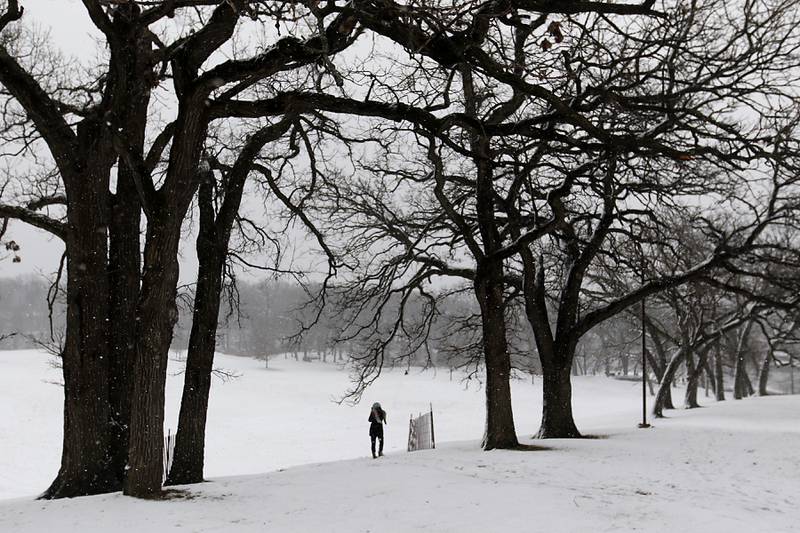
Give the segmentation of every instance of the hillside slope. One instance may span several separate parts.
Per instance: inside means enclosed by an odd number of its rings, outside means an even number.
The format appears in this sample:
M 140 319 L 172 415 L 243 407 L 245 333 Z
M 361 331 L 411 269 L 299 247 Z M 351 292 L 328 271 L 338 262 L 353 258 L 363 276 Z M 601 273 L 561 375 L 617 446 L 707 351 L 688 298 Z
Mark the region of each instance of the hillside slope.
M 186 487 L 171 500 L 151 502 L 124 497 L 118 494 L 47 502 L 16 500 L 0 501 L 0 531 L 29 532 L 172 532 L 396 532 L 415 531 L 458 532 L 517 531 L 554 533 L 598 531 L 697 532 L 766 531 L 777 533 L 796 531 L 800 513 L 796 503 L 797 473 L 800 468 L 800 397 L 776 397 L 732 402 L 690 412 L 682 411 L 649 430 L 635 430 L 628 425 L 607 427 L 606 438 L 571 441 L 547 441 L 545 450 L 479 452 L 476 442 L 450 443 L 431 451 L 408 453 L 396 452 L 378 460 L 361 459 L 302 466 L 255 476 L 220 478 L 199 486 Z
M 463 374 L 454 375 L 452 382 L 447 371 L 411 369 L 406 376 L 403 369 L 387 370 L 365 394 L 360 405 L 337 404 L 334 400 L 339 399 L 350 386 L 347 372 L 332 364 L 299 362 L 279 356 L 270 360 L 270 368 L 265 370 L 263 361 L 219 354 L 214 366 L 237 377 L 225 381 L 213 379 L 208 421 L 206 475 L 224 476 L 265 472 L 289 466 L 369 456 L 368 417 L 370 404 L 379 400 L 388 413 L 386 448 L 388 452 L 406 450 L 409 415 L 427 410 L 432 402 L 435 412 L 437 439 L 443 442 L 479 439 L 484 429 L 484 396 L 478 382 L 463 383 Z M 46 488 L 59 467 L 63 394 L 57 383 L 61 372 L 50 365 L 51 356 L 35 351 L 0 352 L 0 499 L 34 495 Z M 639 418 L 639 384 L 589 376 L 575 380 L 575 413 L 580 429 L 591 432 L 610 421 L 625 418 L 633 426 Z M 538 378 L 533 385 L 528 377 L 513 382 L 513 398 L 516 424 L 521 439 L 537 432 L 541 412 L 541 388 Z M 183 363 L 174 359 L 170 364 L 167 391 L 165 430 L 176 431 L 181 390 Z

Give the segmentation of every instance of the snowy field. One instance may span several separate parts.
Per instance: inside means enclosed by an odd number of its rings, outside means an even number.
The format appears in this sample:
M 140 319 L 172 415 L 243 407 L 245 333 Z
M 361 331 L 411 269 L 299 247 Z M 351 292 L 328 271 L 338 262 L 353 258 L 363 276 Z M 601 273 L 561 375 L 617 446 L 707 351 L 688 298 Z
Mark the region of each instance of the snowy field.
M 483 421 L 483 394 L 475 385 L 468 388 L 447 373 L 389 372 L 367 391 L 361 406 L 338 405 L 331 401 L 348 387 L 347 375 L 331 364 L 295 362 L 278 357 L 264 370 L 263 361 L 219 355 L 217 366 L 240 376 L 227 382 L 214 381 L 209 416 L 207 472 L 212 482 L 191 487 L 171 501 L 148 502 L 112 495 L 49 502 L 33 501 L 32 496 L 44 489 L 57 469 L 60 437 L 60 394 L 57 371 L 47 366 L 48 357 L 36 352 L 0 352 L 0 500 L 0 532 L 114 532 L 164 531 L 391 532 L 414 531 L 459 532 L 508 530 L 554 532 L 624 531 L 673 532 L 800 532 L 800 396 L 768 397 L 716 404 L 700 395 L 706 409 L 673 412 L 649 430 L 634 429 L 639 416 L 639 384 L 602 378 L 577 378 L 575 384 L 576 421 L 582 430 L 602 438 L 571 441 L 533 441 L 548 449 L 533 451 L 478 451 Z M 527 379 L 514 382 L 513 394 L 518 433 L 525 441 L 538 428 L 541 388 Z M 404 452 L 409 413 L 425 410 L 429 402 L 434 403 L 438 448 L 411 454 Z M 368 405 L 379 400 L 388 411 L 387 456 L 378 460 L 369 459 Z M 180 374 L 169 381 L 167 426 L 174 428 L 180 393 Z M 170 372 L 179 373 L 181 365 L 175 362 Z

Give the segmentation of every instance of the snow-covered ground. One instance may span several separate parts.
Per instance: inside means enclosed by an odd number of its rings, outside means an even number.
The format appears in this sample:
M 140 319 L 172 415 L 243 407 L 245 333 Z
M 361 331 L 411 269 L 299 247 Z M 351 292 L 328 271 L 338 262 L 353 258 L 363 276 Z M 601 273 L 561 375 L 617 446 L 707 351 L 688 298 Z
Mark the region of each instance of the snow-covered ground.
M 559 532 L 575 531 L 788 532 L 800 530 L 800 397 L 770 397 L 718 404 L 699 410 L 670 412 L 671 419 L 657 421 L 654 429 L 636 430 L 640 406 L 638 384 L 601 378 L 577 378 L 575 386 L 576 418 L 580 429 L 603 438 L 568 441 L 534 441 L 547 450 L 479 452 L 478 444 L 483 422 L 482 392 L 447 377 L 449 373 L 388 372 L 366 393 L 363 405 L 352 407 L 330 402 L 348 387 L 347 375 L 332 365 L 272 359 L 269 370 L 253 359 L 219 356 L 217 366 L 241 375 L 225 383 L 215 380 L 209 422 L 207 484 L 189 487 L 177 499 L 155 502 L 138 501 L 118 494 L 51 502 L 36 501 L 29 497 L 46 486 L 58 465 L 60 389 L 44 381 L 57 379 L 59 373 L 46 367 L 46 357 L 34 352 L 0 352 L 0 498 L 16 498 L 0 502 L 0 531 L 154 531 L 398 532 L 419 530 L 463 532 L 509 530 Z M 404 450 L 409 413 L 423 411 L 430 401 L 435 405 L 438 449 L 408 454 Z M 527 438 L 538 426 L 541 389 L 527 379 L 514 382 L 514 407 L 519 435 Z M 370 459 L 366 420 L 369 404 L 378 399 L 388 410 L 387 457 Z M 173 376 L 168 393 L 168 423 L 173 427 L 180 391 L 180 376 Z
M 369 405 L 378 400 L 387 411 L 386 450 L 390 452 L 406 450 L 409 416 L 434 407 L 437 437 L 441 442 L 480 439 L 484 421 L 484 395 L 478 383 L 464 384 L 461 375 L 454 375 L 452 382 L 447 371 L 394 370 L 385 372 L 365 394 L 359 406 L 335 403 L 350 386 L 348 373 L 335 364 L 299 362 L 279 356 L 270 359 L 270 369 L 265 369 L 263 360 L 217 354 L 214 367 L 239 377 L 225 381 L 213 379 L 208 424 L 206 473 L 210 477 L 266 472 L 289 466 L 368 456 L 369 452 L 368 423 Z M 61 442 L 62 390 L 57 384 L 61 379 L 59 370 L 51 366 L 52 357 L 37 351 L 0 351 L 0 499 L 35 495 L 45 489 L 59 467 Z M 576 382 L 576 416 L 581 428 L 591 430 L 623 415 L 632 426 L 638 418 L 640 385 L 601 378 L 579 378 Z M 531 436 L 538 428 L 541 405 L 541 383 L 521 379 L 513 383 L 516 422 L 520 435 Z M 180 400 L 183 365 L 176 354 L 170 365 L 167 392 L 166 429 L 176 430 Z

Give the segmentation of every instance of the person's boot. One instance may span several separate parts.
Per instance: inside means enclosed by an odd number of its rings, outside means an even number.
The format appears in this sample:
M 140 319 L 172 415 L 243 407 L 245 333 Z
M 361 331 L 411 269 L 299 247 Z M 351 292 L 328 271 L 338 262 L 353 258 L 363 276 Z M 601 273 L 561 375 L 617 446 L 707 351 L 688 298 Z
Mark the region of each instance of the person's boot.
M 375 443 L 376 442 L 372 441 L 371 446 L 371 451 L 373 459 L 376 459 L 377 457 L 376 453 L 375 452 Z
M 379 451 L 378 456 L 383 456 L 383 439 L 380 440 Z

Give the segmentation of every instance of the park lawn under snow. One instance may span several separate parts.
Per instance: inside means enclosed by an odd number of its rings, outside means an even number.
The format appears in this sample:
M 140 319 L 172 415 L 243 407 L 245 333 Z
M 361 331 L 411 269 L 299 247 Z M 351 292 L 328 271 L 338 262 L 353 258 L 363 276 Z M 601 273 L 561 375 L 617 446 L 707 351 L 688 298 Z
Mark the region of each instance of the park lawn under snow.
M 479 440 L 484 429 L 484 392 L 477 382 L 463 383 L 463 374 L 455 374 L 451 382 L 448 370 L 422 372 L 412 367 L 406 376 L 403 369 L 388 370 L 367 390 L 360 405 L 336 404 L 351 385 L 348 372 L 331 363 L 294 361 L 281 355 L 272 358 L 266 370 L 263 360 L 217 354 L 214 367 L 237 377 L 225 381 L 213 378 L 208 420 L 206 475 L 212 477 L 259 473 L 295 465 L 370 456 L 367 419 L 372 402 L 379 401 L 387 412 L 386 452 L 406 450 L 409 415 L 425 411 L 433 403 L 438 441 Z M 60 370 L 52 367 L 53 357 L 38 351 L 0 351 L 0 499 L 36 495 L 45 489 L 59 468 L 62 433 L 62 390 L 56 383 L 61 381 Z M 634 425 L 638 417 L 640 385 L 597 377 L 576 379 L 576 418 L 583 429 L 592 429 L 625 415 L 628 425 Z M 513 382 L 517 429 L 521 436 L 531 436 L 539 426 L 541 406 L 541 384 L 527 377 Z M 183 364 L 178 353 L 172 355 L 167 386 L 165 430 L 175 431 L 180 403 Z
M 40 380 L 54 379 L 40 353 L 0 353 L 1 376 L 0 447 L 0 497 L 28 496 L 0 502 L 0 531 L 208 531 L 386 532 L 419 530 L 464 532 L 508 530 L 557 532 L 620 531 L 795 532 L 800 524 L 800 397 L 770 397 L 718 404 L 699 410 L 673 412 L 649 431 L 634 429 L 639 407 L 637 384 L 600 378 L 578 378 L 574 389 L 578 427 L 603 438 L 579 440 L 526 441 L 548 448 L 536 451 L 478 451 L 483 420 L 482 392 L 448 380 L 448 373 L 389 372 L 364 397 L 365 404 L 379 399 L 389 412 L 386 458 L 368 459 L 367 406 L 338 406 L 329 400 L 347 387 L 347 377 L 332 365 L 272 360 L 268 371 L 256 360 L 220 356 L 217 365 L 242 375 L 226 383 L 215 382 L 209 419 L 208 472 L 212 482 L 183 488 L 181 496 L 168 501 L 140 501 L 117 494 L 48 502 L 34 501 L 29 495 L 44 488 L 58 465 L 59 389 Z M 413 453 L 404 453 L 408 413 L 423 410 L 430 400 L 435 406 L 438 449 Z M 541 389 L 527 381 L 514 382 L 514 400 L 519 436 L 531 435 L 538 423 Z M 180 392 L 180 376 L 170 379 L 168 419 L 173 421 Z M 294 468 L 275 469 L 310 462 Z

